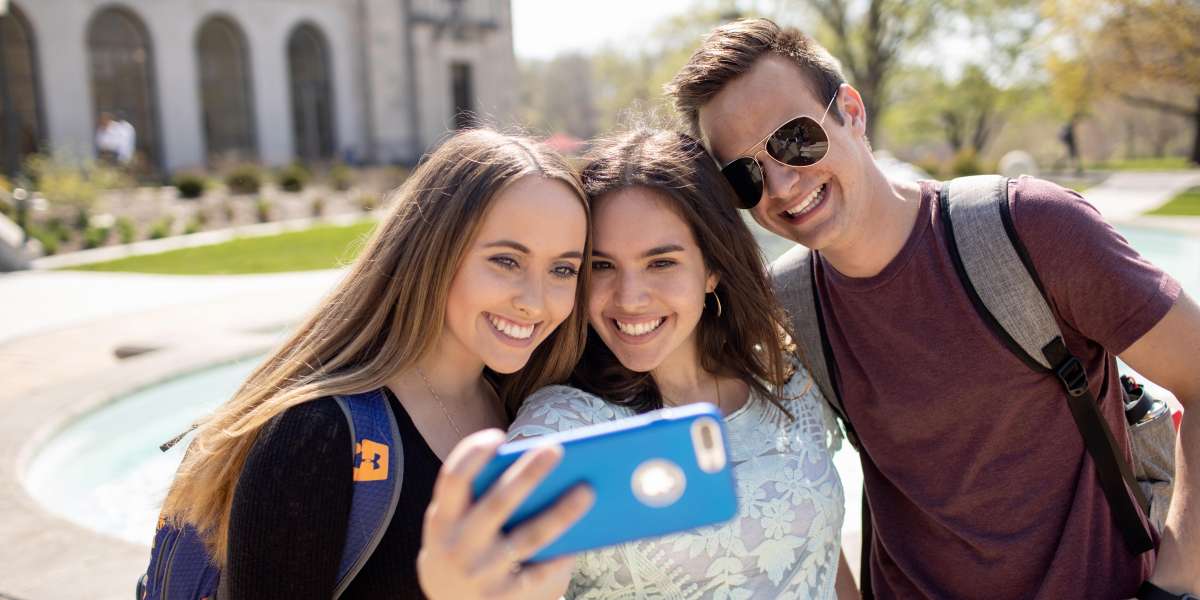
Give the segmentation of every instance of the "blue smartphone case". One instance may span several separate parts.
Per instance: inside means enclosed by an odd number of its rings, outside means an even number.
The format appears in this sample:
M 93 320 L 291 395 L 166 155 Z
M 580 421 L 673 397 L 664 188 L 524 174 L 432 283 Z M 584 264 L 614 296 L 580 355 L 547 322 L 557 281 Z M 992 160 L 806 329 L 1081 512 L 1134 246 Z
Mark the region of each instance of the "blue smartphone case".
M 528 562 L 544 561 L 558 556 L 717 523 L 731 519 L 737 513 L 737 501 L 724 423 L 718 409 L 707 402 L 664 409 L 611 422 L 504 444 L 474 482 L 474 496 L 477 500 L 523 452 L 542 445 L 559 442 L 565 450 L 561 461 L 520 506 L 504 526 L 506 532 L 550 506 L 559 496 L 579 483 L 588 483 L 597 495 L 591 510 L 558 539 L 536 553 Z M 721 452 L 725 455 L 716 471 L 711 463 L 702 469 L 697 451 L 693 426 L 700 418 L 720 432 Z M 682 494 L 670 501 L 680 488 L 663 482 L 678 481 L 683 478 Z M 652 495 L 670 487 L 670 493 Z

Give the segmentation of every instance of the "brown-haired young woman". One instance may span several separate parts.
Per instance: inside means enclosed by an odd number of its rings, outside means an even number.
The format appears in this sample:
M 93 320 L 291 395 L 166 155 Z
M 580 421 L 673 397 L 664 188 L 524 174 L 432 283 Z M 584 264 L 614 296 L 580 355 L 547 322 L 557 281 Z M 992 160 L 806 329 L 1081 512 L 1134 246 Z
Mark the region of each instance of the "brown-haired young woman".
M 577 307 L 585 289 L 580 275 L 588 255 L 589 208 L 575 175 L 561 157 L 525 139 L 477 129 L 451 137 L 416 169 L 342 281 L 303 324 L 253 372 L 232 399 L 201 425 L 164 504 L 165 517 L 193 525 L 203 534 L 232 598 L 332 598 L 349 519 L 352 485 L 351 435 L 346 420 L 331 396 L 383 389 L 395 415 L 405 458 L 399 504 L 377 548 L 341 598 L 420 597 L 415 568 L 424 514 L 441 461 L 464 435 L 486 428 L 504 427 L 521 399 L 537 388 L 566 378 L 581 352 L 587 323 Z M 586 508 L 586 492 L 560 503 L 555 517 L 564 525 Z M 507 577 L 508 560 L 497 557 L 496 589 L 528 582 Z M 509 470 L 516 475 L 526 474 L 556 454 L 551 450 Z
M 800 361 L 787 354 L 787 319 L 775 302 L 756 240 L 735 210 L 730 188 L 697 140 L 683 134 L 652 130 L 637 130 L 600 146 L 583 172 L 584 187 L 592 203 L 594 215 L 592 273 L 588 295 L 589 336 L 584 358 L 573 374 L 572 387 L 557 385 L 541 389 L 523 403 L 509 433 L 510 437 L 535 436 L 607 421 L 666 406 L 706 401 L 718 406 L 726 417 L 739 498 L 739 514 L 726 524 L 586 553 L 578 558 L 566 595 L 570 598 L 834 598 L 840 591 L 853 598 L 853 582 L 839 557 L 844 492 L 830 456 L 837 429 L 825 403 Z

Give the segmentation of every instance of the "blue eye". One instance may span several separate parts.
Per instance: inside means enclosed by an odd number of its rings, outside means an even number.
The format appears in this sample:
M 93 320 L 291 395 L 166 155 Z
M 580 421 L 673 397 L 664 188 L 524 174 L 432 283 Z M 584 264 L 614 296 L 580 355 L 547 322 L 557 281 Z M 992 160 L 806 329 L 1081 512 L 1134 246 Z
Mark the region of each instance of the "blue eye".
M 562 279 L 571 279 L 578 276 L 578 270 L 574 267 L 567 265 L 563 265 L 555 268 L 552 272 L 555 277 Z
M 488 259 L 495 264 L 506 270 L 516 270 L 520 265 L 516 260 L 508 256 L 496 256 Z

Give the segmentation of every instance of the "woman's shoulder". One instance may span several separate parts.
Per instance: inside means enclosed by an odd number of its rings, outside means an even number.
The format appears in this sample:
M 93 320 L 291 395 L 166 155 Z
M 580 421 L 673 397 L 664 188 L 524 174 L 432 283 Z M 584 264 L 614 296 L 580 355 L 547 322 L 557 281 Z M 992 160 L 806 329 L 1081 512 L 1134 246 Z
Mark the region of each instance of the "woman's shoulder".
M 574 387 L 563 385 L 552 385 L 540 389 L 532 394 L 523 402 L 509 431 L 509 438 L 530 437 L 610 421 L 633 414 L 628 408 L 614 405 L 593 394 Z
M 794 371 L 788 381 L 778 390 L 782 405 L 790 414 L 793 428 L 797 427 L 807 430 L 824 441 L 824 445 L 831 450 L 838 450 L 841 445 L 841 431 L 834 414 L 822 392 L 803 361 L 797 355 L 789 354 L 788 358 Z
M 319 397 L 290 407 L 270 419 L 262 428 L 251 451 L 251 457 L 267 464 L 286 465 L 296 468 L 317 470 L 319 465 L 343 462 L 350 465 L 352 458 L 350 451 L 351 431 L 344 412 L 333 397 Z

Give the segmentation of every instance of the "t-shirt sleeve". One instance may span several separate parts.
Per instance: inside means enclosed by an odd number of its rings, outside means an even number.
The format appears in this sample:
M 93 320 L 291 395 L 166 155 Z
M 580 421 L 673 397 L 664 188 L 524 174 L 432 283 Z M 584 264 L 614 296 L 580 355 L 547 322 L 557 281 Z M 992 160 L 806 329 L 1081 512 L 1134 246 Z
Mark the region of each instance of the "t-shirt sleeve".
M 1099 212 L 1077 193 L 1046 181 L 1023 176 L 1014 183 L 1010 201 L 1013 224 L 1020 239 L 1027 250 L 1052 306 L 1060 318 L 1085 337 L 1095 341 L 1114 354 L 1120 354 L 1158 323 L 1178 298 L 1182 288 L 1176 280 L 1138 254 L 1123 236 L 1105 221 Z
M 295 406 L 267 423 L 249 454 L 234 493 L 228 545 L 228 564 L 222 576 L 229 578 L 230 594 L 235 598 L 328 600 L 332 595 L 348 526 L 352 492 L 352 462 L 350 429 L 341 410 L 332 399 L 321 399 Z
M 510 440 L 520 437 L 534 437 L 556 432 L 569 430 L 617 419 L 618 415 L 615 408 L 597 396 L 569 386 L 555 385 L 540 389 L 526 399 L 519 409 L 517 415 L 509 429 L 508 436 Z

